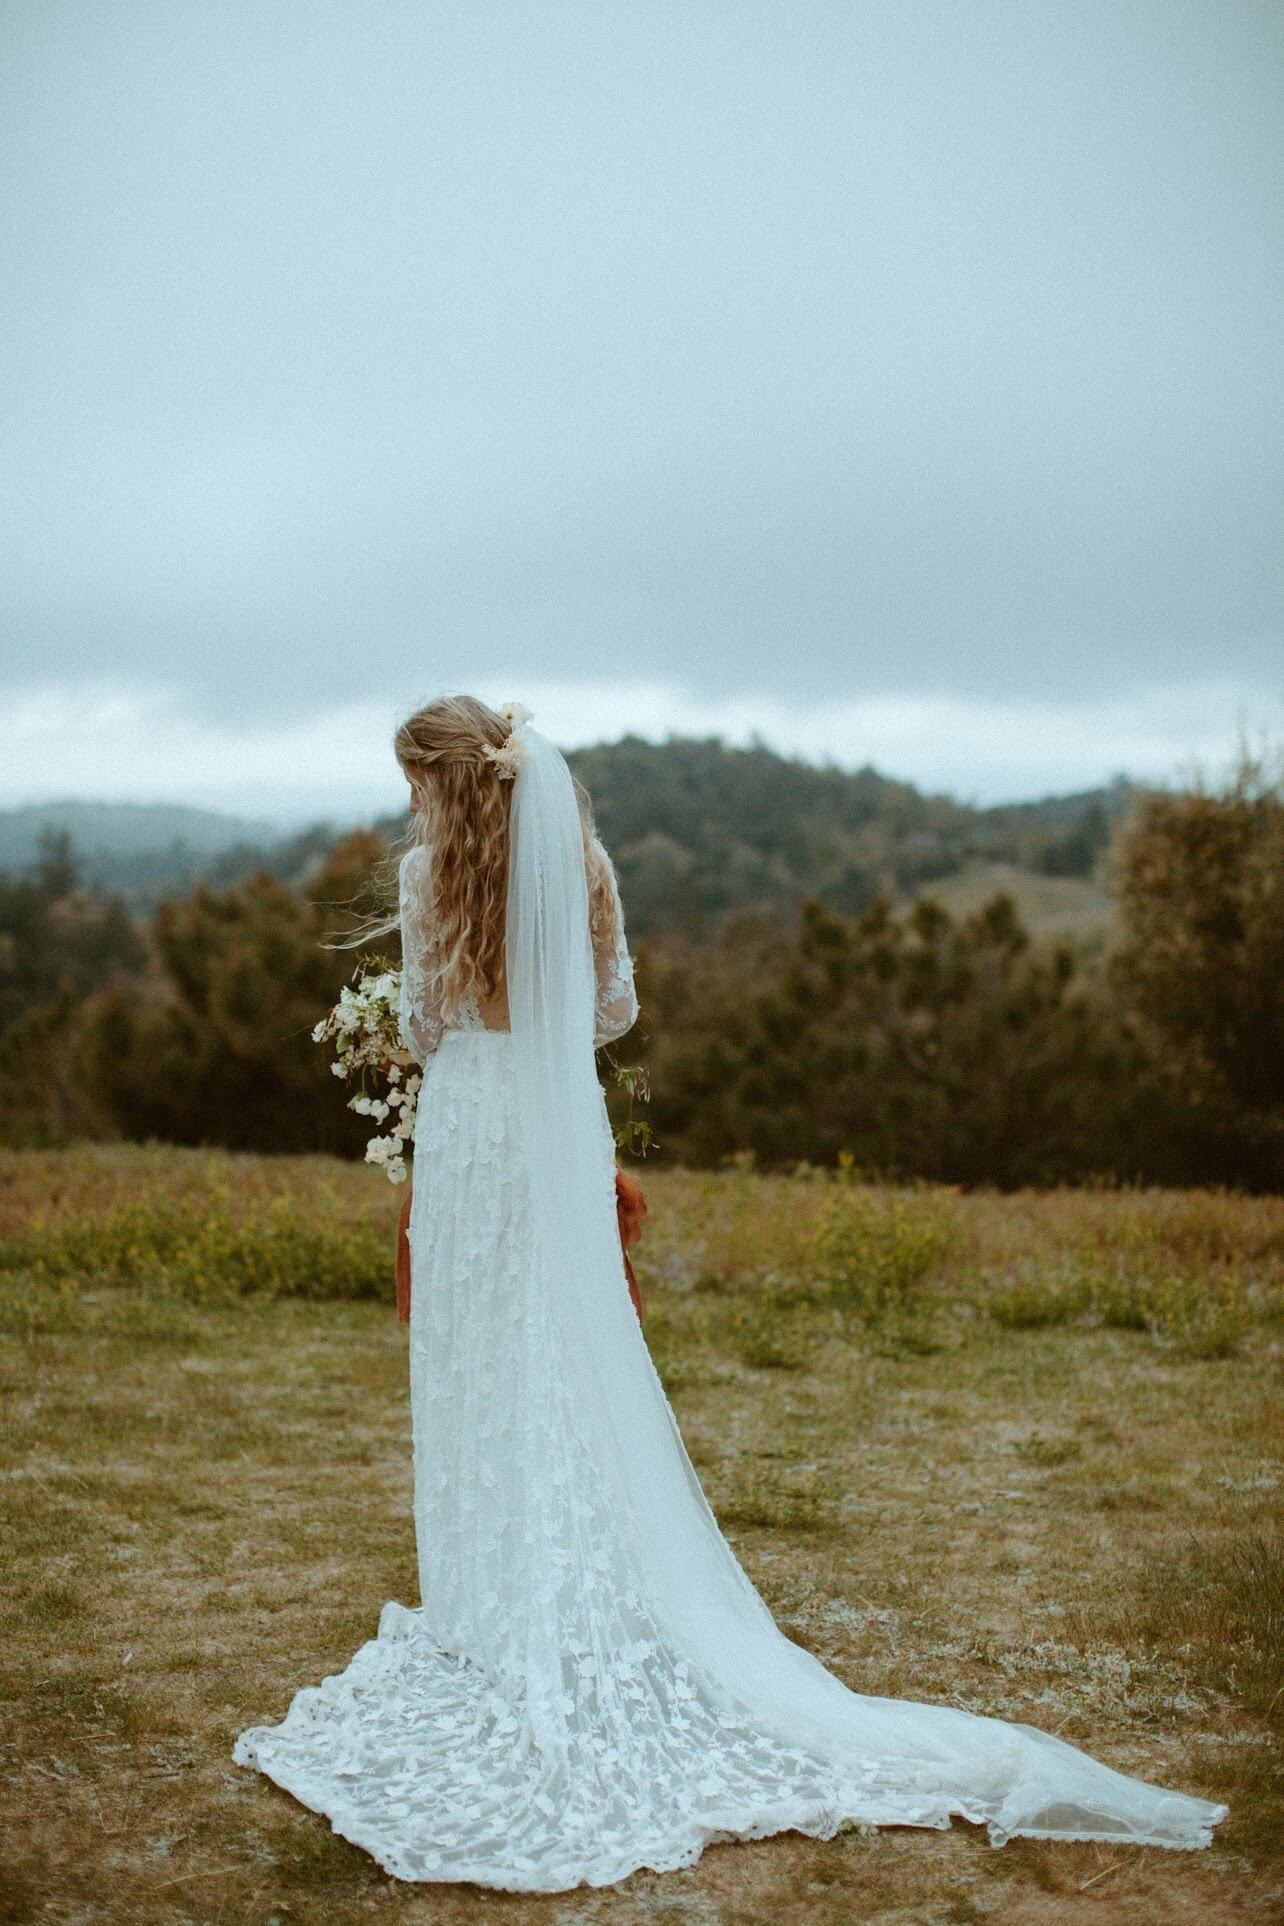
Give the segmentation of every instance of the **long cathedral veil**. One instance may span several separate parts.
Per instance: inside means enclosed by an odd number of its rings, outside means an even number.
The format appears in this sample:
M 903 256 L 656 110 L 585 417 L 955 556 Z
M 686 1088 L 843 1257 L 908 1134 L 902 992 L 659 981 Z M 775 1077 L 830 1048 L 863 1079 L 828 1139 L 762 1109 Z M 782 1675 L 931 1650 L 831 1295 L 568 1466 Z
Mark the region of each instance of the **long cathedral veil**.
M 520 713 L 512 734 L 516 767 L 511 804 L 506 959 L 516 1106 L 529 1183 L 535 1257 L 547 1278 L 548 1300 L 578 1419 L 611 1514 L 627 1538 L 656 1619 L 734 1715 L 833 1761 L 836 1773 L 875 1765 L 906 1792 L 949 1793 L 952 1809 L 987 1826 L 996 1846 L 1016 1831 L 1039 1836 L 1134 1840 L 1180 1846 L 1203 1846 L 1226 1807 L 1122 1774 L 1038 1727 L 991 1718 L 950 1706 L 857 1694 L 780 1630 L 717 1525 L 689 1458 L 628 1296 L 615 1207 L 614 1147 L 594 1057 L 595 979 L 582 826 L 570 770 L 560 751 Z

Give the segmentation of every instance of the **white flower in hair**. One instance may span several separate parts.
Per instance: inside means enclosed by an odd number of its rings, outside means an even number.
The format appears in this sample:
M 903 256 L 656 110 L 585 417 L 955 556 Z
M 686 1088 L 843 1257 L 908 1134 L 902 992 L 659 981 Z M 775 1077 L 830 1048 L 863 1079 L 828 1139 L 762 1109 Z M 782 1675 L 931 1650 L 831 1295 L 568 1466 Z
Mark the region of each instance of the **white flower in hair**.
M 496 747 L 488 743 L 483 745 L 484 754 L 495 763 L 500 780 L 514 779 L 525 757 L 525 746 L 517 732 L 520 725 L 532 718 L 533 712 L 524 704 L 515 701 L 501 705 L 497 712 L 509 720 L 510 732 L 503 745 Z

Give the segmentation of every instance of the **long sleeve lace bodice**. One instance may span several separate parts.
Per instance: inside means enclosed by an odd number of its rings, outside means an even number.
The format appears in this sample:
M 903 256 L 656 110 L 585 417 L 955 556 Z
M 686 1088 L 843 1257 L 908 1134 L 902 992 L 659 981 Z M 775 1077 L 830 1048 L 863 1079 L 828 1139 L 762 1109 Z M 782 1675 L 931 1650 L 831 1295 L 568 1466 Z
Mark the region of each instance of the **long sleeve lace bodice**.
M 428 848 L 416 844 L 401 859 L 399 892 L 402 953 L 400 1024 L 403 1043 L 422 1067 L 437 1049 L 447 1028 L 486 1029 L 475 999 L 471 994 L 448 1021 L 443 1016 L 441 986 L 443 964 L 432 889 L 431 858 Z M 639 1016 L 633 968 L 624 933 L 623 916 L 614 869 L 607 863 L 615 909 L 615 942 L 593 941 L 597 982 L 594 1045 L 599 1048 L 625 1034 Z
M 626 944 L 623 914 L 614 869 L 608 858 L 606 862 L 615 912 L 614 921 L 615 941 L 594 945 L 597 979 L 594 1048 L 618 1039 L 632 1027 L 639 1013 L 632 960 Z
M 402 949 L 400 1025 L 403 1044 L 422 1067 L 439 1046 L 445 1027 L 441 1006 L 441 957 L 432 905 L 430 865 L 425 848 L 416 844 L 402 857 L 399 874 L 399 900 Z M 470 1010 L 460 1014 L 471 1017 Z

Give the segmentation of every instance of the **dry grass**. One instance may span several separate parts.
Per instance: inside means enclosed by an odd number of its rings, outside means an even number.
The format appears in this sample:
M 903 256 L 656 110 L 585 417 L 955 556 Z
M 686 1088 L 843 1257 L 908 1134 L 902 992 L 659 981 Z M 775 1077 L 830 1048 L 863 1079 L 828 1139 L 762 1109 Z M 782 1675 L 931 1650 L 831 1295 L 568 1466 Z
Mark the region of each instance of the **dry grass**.
M 0 1378 L 4 1401 L 4 1831 L 0 1918 L 37 1921 L 345 1922 L 377 1917 L 478 1926 L 904 1922 L 1276 1919 L 1284 1907 L 1280 1501 L 1284 1480 L 1281 1319 L 1284 1201 L 1141 1192 L 960 1197 L 942 1190 L 885 1194 L 818 1180 L 643 1171 L 651 1207 L 641 1248 L 648 1336 L 715 1507 L 782 1625 L 859 1690 L 950 1702 L 1054 1728 L 1118 1767 L 1230 1802 L 1231 1816 L 1205 1854 L 1016 1841 L 996 1853 L 972 1827 L 711 1847 L 693 1870 L 538 1900 L 394 1883 L 315 1815 L 227 1756 L 241 1726 L 281 1715 L 294 1689 L 344 1665 L 390 1598 L 416 1603 L 404 1334 L 386 1298 L 309 1301 L 295 1271 L 363 1230 L 390 1243 L 399 1197 L 379 1174 L 318 1159 L 264 1160 L 148 1148 L 0 1157 Z M 143 1241 L 95 1271 L 85 1214 L 139 1226 L 164 1199 L 210 1226 L 197 1263 Z M 245 1291 L 245 1255 L 276 1221 L 274 1289 Z M 291 1244 L 271 1208 L 285 1198 L 306 1234 Z M 37 1236 L 58 1261 L 37 1268 L 29 1239 Z M 231 1248 L 232 1284 L 213 1274 Z
M 1040 936 L 1076 939 L 1087 945 L 1099 946 L 1111 935 L 1116 911 L 1110 895 L 1095 883 L 1085 878 L 1040 876 L 1007 863 L 975 860 L 954 875 L 930 881 L 919 893 L 941 902 L 955 918 L 975 913 L 1000 890 L 1012 896 L 1025 927 Z

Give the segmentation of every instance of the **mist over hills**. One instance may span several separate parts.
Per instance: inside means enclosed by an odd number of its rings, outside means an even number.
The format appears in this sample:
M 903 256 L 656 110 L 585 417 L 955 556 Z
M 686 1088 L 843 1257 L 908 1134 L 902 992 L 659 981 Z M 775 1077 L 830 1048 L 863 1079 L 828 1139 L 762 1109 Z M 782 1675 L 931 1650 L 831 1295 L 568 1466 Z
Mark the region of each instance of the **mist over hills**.
M 729 747 L 719 738 L 670 738 L 662 744 L 630 737 L 569 752 L 567 761 L 593 797 L 598 826 L 619 870 L 631 933 L 640 936 L 677 926 L 701 935 L 737 909 L 751 907 L 787 916 L 805 893 L 854 914 L 881 891 L 902 900 L 928 885 L 961 901 L 970 897 L 990 873 L 1064 880 L 1045 892 L 1052 918 L 1073 920 L 1093 907 L 1075 885 L 1089 886 L 1114 827 L 1137 793 L 1127 779 L 1077 794 L 981 808 L 929 793 L 866 767 L 853 771 L 784 756 L 764 745 Z M 269 822 L 189 806 L 67 800 L 0 810 L 0 868 L 18 872 L 38 861 L 42 834 L 65 832 L 82 886 L 120 895 L 135 914 L 146 914 L 166 895 L 185 893 L 199 879 L 221 886 L 263 867 L 287 883 L 302 883 L 352 824 L 324 820 L 286 835 Z M 366 825 L 395 836 L 406 820 L 397 813 Z
M 261 862 L 285 879 L 311 851 L 313 831 L 286 837 L 275 822 L 178 804 L 67 799 L 0 809 L 0 871 L 21 872 L 38 862 L 43 838 L 65 834 L 69 838 L 80 884 L 89 889 L 121 895 L 134 912 L 148 911 L 165 895 L 186 889 L 199 878 L 218 880 L 231 860 L 230 876 L 249 872 Z M 322 849 L 330 847 L 339 831 L 328 824 L 321 826 Z
M 251 819 L 181 804 L 79 800 L 67 799 L 0 809 L 0 863 L 28 862 L 35 852 L 39 831 L 48 828 L 68 830 L 86 857 L 129 855 L 179 842 L 195 852 L 207 853 L 224 848 L 232 841 L 260 841 L 278 836 L 278 827 L 268 819 Z

